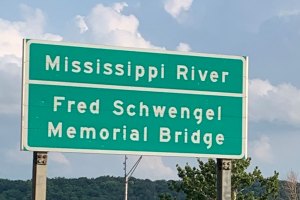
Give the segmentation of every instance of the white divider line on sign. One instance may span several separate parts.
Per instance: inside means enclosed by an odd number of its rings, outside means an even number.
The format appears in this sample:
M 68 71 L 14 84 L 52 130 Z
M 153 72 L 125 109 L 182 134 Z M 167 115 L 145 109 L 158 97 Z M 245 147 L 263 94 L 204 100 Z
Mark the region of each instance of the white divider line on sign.
M 138 91 L 169 93 L 182 94 L 203 95 L 216 96 L 237 97 L 245 97 L 243 94 L 237 93 L 215 92 L 206 91 L 188 90 L 177 89 L 163 88 L 141 87 L 133 86 L 124 86 L 116 85 L 96 84 L 83 83 L 65 82 L 50 81 L 40 80 L 29 80 L 29 84 L 49 85 L 60 86 L 78 87 L 89 88 L 109 89 L 116 90 Z

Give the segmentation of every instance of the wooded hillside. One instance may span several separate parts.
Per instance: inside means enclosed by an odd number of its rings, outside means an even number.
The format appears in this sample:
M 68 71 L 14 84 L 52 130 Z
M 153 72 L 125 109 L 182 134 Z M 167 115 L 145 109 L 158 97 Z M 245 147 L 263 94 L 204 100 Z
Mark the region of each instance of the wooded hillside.
M 47 200 L 120 200 L 124 199 L 124 179 L 121 177 L 116 177 L 105 176 L 91 179 L 87 178 L 76 178 L 72 179 L 62 178 L 47 179 Z M 155 200 L 159 199 L 159 195 L 165 193 L 169 193 L 178 200 L 185 199 L 185 197 L 183 193 L 178 194 L 170 190 L 168 186 L 169 181 L 161 180 L 155 181 L 130 178 L 128 199 L 133 200 Z M 14 180 L 0 179 L 0 200 L 31 200 L 31 181 Z M 280 194 L 279 199 L 288 199 L 284 186 L 285 182 L 280 181 Z

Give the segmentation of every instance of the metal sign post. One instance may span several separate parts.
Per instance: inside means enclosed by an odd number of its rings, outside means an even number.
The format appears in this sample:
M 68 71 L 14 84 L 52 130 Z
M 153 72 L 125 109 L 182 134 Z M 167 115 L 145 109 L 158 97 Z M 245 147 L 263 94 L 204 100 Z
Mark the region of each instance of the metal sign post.
M 45 200 L 46 198 L 46 190 L 47 170 L 47 152 L 33 152 L 33 167 L 32 190 L 32 199 L 37 200 Z
M 231 160 L 225 159 L 217 159 L 217 200 L 231 200 L 231 171 L 232 167 L 231 164 Z

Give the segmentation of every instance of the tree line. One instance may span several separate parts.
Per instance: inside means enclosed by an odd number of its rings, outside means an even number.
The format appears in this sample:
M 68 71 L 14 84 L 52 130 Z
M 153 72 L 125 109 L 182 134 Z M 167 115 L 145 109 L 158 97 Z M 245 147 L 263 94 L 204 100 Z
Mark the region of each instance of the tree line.
M 177 165 L 179 180 L 160 180 L 152 181 L 148 179 L 137 179 L 133 177 L 129 180 L 128 200 L 182 200 L 186 199 L 197 200 L 202 200 L 216 199 L 216 161 L 210 158 L 205 162 L 198 158 L 198 167 L 192 167 L 188 165 L 182 167 Z M 299 200 L 299 187 L 297 174 L 292 171 L 288 174 L 286 181 L 278 181 L 279 174 L 275 171 L 273 176 L 267 177 L 263 177 L 261 171 L 256 167 L 251 171 L 246 169 L 249 167 L 251 159 L 243 160 L 232 160 L 232 199 L 242 200 L 253 199 L 259 199 L 263 200 L 272 199 L 286 200 L 284 199 Z M 86 199 L 93 200 L 124 200 L 124 177 L 103 176 L 96 178 L 53 178 L 47 180 L 47 200 L 82 200 Z M 31 180 L 14 180 L 0 179 L 0 200 L 27 200 L 31 199 Z
M 122 177 L 103 176 L 96 178 L 87 178 L 83 177 L 79 178 L 57 178 L 47 179 L 47 200 L 119 200 L 124 200 L 124 178 Z M 178 193 L 169 189 L 170 181 L 162 180 L 152 181 L 147 179 L 143 180 L 132 177 L 129 182 L 128 199 L 133 200 L 158 200 L 160 199 L 159 195 L 167 193 L 170 194 L 178 199 L 185 199 L 184 193 Z M 14 180 L 0 179 L 0 200 L 31 200 L 31 180 Z

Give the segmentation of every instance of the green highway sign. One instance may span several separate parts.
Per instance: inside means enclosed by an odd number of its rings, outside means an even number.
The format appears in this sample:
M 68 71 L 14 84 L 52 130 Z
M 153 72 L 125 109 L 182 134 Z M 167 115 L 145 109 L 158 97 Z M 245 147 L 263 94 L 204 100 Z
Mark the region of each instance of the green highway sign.
M 34 40 L 24 40 L 23 59 L 23 91 L 22 114 L 22 149 L 32 151 L 52 151 L 120 154 L 131 154 L 225 158 L 241 158 L 246 156 L 247 150 L 247 58 L 240 56 L 233 56 L 139 49 Z

